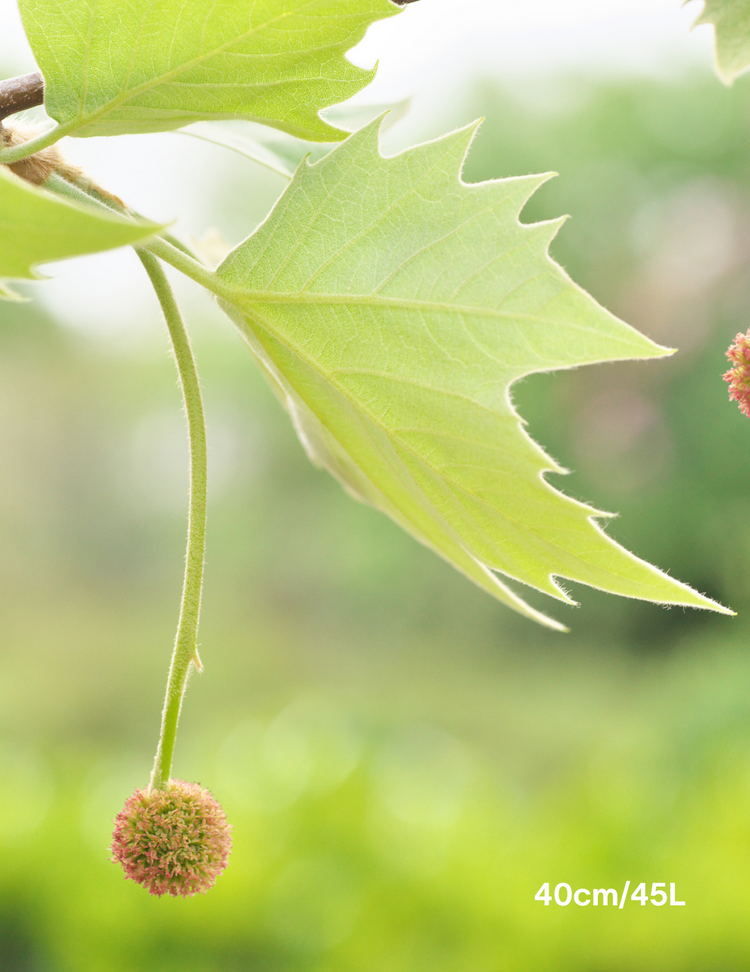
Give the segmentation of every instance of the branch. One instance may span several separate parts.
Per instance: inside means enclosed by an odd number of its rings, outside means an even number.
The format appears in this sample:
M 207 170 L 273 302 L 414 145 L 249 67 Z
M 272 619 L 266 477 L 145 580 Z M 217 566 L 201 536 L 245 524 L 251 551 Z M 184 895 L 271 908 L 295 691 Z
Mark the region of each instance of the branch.
M 20 111 L 42 105 L 44 101 L 44 80 L 41 73 L 36 72 L 5 80 L 0 82 L 0 123 L 7 117 Z

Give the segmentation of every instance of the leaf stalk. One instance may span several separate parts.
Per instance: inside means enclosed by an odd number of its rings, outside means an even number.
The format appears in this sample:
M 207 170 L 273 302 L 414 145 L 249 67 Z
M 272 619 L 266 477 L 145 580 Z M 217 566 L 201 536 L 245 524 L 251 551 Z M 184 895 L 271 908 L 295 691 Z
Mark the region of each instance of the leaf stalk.
M 62 138 L 67 132 L 63 126 L 56 125 L 33 138 L 14 146 L 10 146 L 0 150 L 0 165 L 10 165 L 32 156 L 54 144 Z

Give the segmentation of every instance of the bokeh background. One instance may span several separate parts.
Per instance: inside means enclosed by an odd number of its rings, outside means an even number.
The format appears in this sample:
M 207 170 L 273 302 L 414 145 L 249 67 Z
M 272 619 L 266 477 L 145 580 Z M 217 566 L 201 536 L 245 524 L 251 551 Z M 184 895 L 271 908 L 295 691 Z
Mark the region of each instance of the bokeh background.
M 468 181 L 553 169 L 560 173 L 526 206 L 525 221 L 573 214 L 553 245 L 554 256 L 607 307 L 679 353 L 667 360 L 594 367 L 525 380 L 513 394 L 533 436 L 573 473 L 554 484 L 620 516 L 607 529 L 627 547 L 737 610 L 736 618 L 630 602 L 578 587 L 579 610 L 547 604 L 573 631 L 550 633 L 510 613 L 308 464 L 291 427 L 228 321 L 193 286 L 180 284 L 204 382 L 211 447 L 211 496 L 202 653 L 207 670 L 190 684 L 178 745 L 175 774 L 211 787 L 234 823 L 234 858 L 214 890 L 193 900 L 152 899 L 107 860 L 111 820 L 130 792 L 148 781 L 181 583 L 188 462 L 178 389 L 158 313 L 131 253 L 121 252 L 49 267 L 54 280 L 26 287 L 32 302 L 0 308 L 0 968 L 5 972 L 518 972 L 746 972 L 750 961 L 750 424 L 726 398 L 724 350 L 750 320 L 750 81 L 725 90 L 710 72 L 710 31 L 687 35 L 691 16 L 664 3 L 571 4 L 570 20 L 543 20 L 556 4 L 528 3 L 465 4 L 459 32 L 448 3 L 424 0 L 369 41 L 386 74 L 372 101 L 416 93 L 412 112 L 386 136 L 391 150 L 485 115 L 464 173 Z M 175 218 L 184 236 L 238 241 L 262 218 L 283 184 L 249 162 L 178 135 L 70 143 L 69 154 L 152 217 Z M 674 882 L 685 907 L 545 907 L 533 897 L 543 883 L 621 889 L 625 882 Z M 2 0 L 4 74 L 30 69 L 11 2 Z

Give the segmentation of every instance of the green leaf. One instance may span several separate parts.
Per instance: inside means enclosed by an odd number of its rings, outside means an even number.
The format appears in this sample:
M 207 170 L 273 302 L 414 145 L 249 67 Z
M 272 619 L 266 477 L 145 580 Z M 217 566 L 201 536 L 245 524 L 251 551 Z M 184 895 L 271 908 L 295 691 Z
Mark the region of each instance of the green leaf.
M 562 627 L 525 604 L 493 571 L 572 603 L 554 578 L 567 578 L 618 594 L 665 603 L 727 610 L 630 554 L 608 537 L 591 518 L 609 516 L 563 495 L 544 480 L 545 471 L 564 471 L 530 439 L 512 405 L 509 387 L 523 375 L 609 360 L 658 357 L 668 353 L 602 308 L 550 259 L 547 247 L 562 221 L 524 225 L 517 220 L 522 206 L 548 175 L 506 179 L 475 185 L 461 183 L 460 172 L 474 126 L 388 159 L 380 156 L 376 124 L 354 135 L 315 165 L 304 163 L 266 221 L 218 269 L 225 305 L 288 409 L 311 459 L 330 470 L 352 494 L 378 507 L 501 601 L 550 626 Z
M 359 69 L 343 56 L 356 45 L 372 22 L 400 12 L 390 0 L 233 0 L 64 0 L 19 0 L 26 33 L 45 79 L 45 104 L 48 112 L 64 129 L 63 134 L 91 136 L 164 131 L 196 121 L 239 118 L 257 121 L 312 141 L 339 141 L 344 134 L 318 117 L 320 109 L 348 99 L 371 81 L 375 72 Z
M 231 150 L 271 170 L 287 180 L 291 179 L 299 162 L 308 153 L 298 150 L 298 146 L 306 146 L 309 153 L 310 143 L 288 136 L 289 142 L 270 140 L 263 137 L 263 131 L 272 131 L 254 122 L 199 122 L 179 130 L 176 134 L 190 136 Z M 315 147 L 324 154 L 330 150 L 330 143 L 320 143 Z
M 153 223 L 136 224 L 114 214 L 110 216 L 61 199 L 31 185 L 0 166 L 0 278 L 33 279 L 40 277 L 33 269 L 38 264 L 114 248 L 135 242 L 153 235 L 161 228 Z M 18 299 L 17 295 L 0 284 L 0 298 Z
M 704 10 L 693 26 L 710 23 L 715 25 L 716 47 L 716 70 L 721 80 L 730 86 L 735 79 L 750 68 L 750 0 L 705 0 Z
M 329 152 L 335 143 L 323 143 L 313 147 L 307 142 L 287 134 L 273 131 L 266 126 L 244 121 L 223 122 L 197 122 L 178 131 L 178 135 L 189 135 L 229 149 L 273 171 L 289 180 L 303 158 L 309 157 L 310 161 L 316 161 Z M 404 117 L 410 107 L 410 98 L 392 105 L 373 105 L 337 106 L 325 112 L 326 118 L 334 121 L 347 132 L 352 132 L 387 112 L 380 130 L 385 130 Z

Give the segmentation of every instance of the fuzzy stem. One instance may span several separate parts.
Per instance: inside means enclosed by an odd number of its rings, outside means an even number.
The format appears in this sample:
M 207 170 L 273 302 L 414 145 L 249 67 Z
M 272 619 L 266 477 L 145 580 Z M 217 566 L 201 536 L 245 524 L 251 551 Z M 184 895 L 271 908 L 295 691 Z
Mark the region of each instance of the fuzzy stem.
M 167 240 L 166 237 L 155 237 L 144 244 L 149 251 L 187 276 L 217 296 L 224 297 L 229 295 L 230 290 L 215 273 L 192 257 L 182 249 L 179 249 Z
M 217 296 L 225 296 L 229 292 L 218 277 L 197 259 L 183 243 L 167 232 L 147 242 L 139 244 L 139 248 L 147 250 L 201 285 Z M 117 204 L 113 197 L 103 196 L 90 187 L 86 189 L 65 179 L 56 173 L 52 173 L 44 183 L 44 188 L 82 203 L 96 206 L 100 210 L 114 212 L 129 218 L 136 218 L 138 214 Z
M 149 789 L 164 789 L 169 781 L 179 716 L 192 663 L 201 671 L 202 666 L 197 649 L 197 641 L 204 563 L 207 495 L 207 451 L 205 421 L 199 379 L 188 335 L 171 287 L 157 256 L 161 257 L 200 283 L 216 277 L 189 254 L 179 241 L 170 242 L 156 237 L 152 242 L 134 248 L 148 274 L 160 303 L 170 336 L 179 375 L 188 423 L 190 451 L 190 495 L 185 573 L 179 621 L 169 672 L 159 740 Z M 120 205 L 114 198 L 69 182 L 56 174 L 51 174 L 44 186 L 52 191 L 105 211 L 115 211 L 129 218 L 138 215 Z
M 9 165 L 29 157 L 54 144 L 76 126 L 69 125 L 55 125 L 50 129 L 33 138 L 14 146 L 4 148 L 0 150 L 0 164 Z
M 204 561 L 207 489 L 207 452 L 205 424 L 199 379 L 188 335 L 178 306 L 161 264 L 150 252 L 138 246 L 136 251 L 150 278 L 160 303 L 170 335 L 182 390 L 188 423 L 190 450 L 190 497 L 185 574 L 180 614 L 168 679 L 159 740 L 149 789 L 164 789 L 169 781 L 178 721 L 191 665 L 202 668 L 197 649 L 197 633 L 199 620 Z

